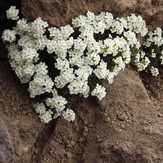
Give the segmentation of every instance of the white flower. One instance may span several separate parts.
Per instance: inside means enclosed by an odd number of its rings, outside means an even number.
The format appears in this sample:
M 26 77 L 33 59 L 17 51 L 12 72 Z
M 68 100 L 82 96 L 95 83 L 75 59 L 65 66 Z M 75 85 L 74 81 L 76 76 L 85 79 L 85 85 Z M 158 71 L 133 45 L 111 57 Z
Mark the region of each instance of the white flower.
M 100 21 L 95 23 L 94 26 L 94 33 L 99 33 L 103 34 L 106 28 L 106 25 L 104 21 L 102 20 Z
M 87 45 L 86 44 L 81 38 L 78 38 L 74 40 L 74 49 L 82 52 L 85 50 Z
M 86 25 L 86 16 L 82 15 L 80 15 L 80 16 L 73 19 L 72 18 L 72 23 L 73 27 L 77 28 L 78 27 L 82 27 Z
M 85 64 L 92 65 L 97 65 L 100 61 L 100 56 L 95 52 L 90 52 L 92 53 L 87 53 L 87 55 L 85 58 L 84 56 Z
M 74 30 L 70 25 L 66 25 L 66 26 L 59 27 L 61 28 L 59 29 L 55 27 L 52 27 L 48 29 L 48 30 L 50 34 L 50 38 L 52 38 L 54 40 L 67 40 L 74 31 Z
M 72 110 L 68 109 L 65 111 L 63 111 L 62 115 L 64 119 L 68 120 L 69 121 L 74 121 L 75 119 L 75 114 Z
M 47 52 L 50 54 L 56 51 L 57 47 L 56 44 L 57 46 L 57 42 L 54 40 L 47 40 L 47 46 L 46 44 L 47 48 Z
M 106 89 L 100 85 L 98 84 L 96 84 L 96 86 L 94 90 L 92 91 L 91 95 L 93 96 L 97 96 L 99 100 L 102 100 L 106 95 L 106 90 L 105 92 Z
M 43 21 L 40 17 L 38 18 L 35 20 L 33 20 L 35 21 L 30 24 L 30 32 L 34 38 L 37 38 L 42 37 L 45 32 L 47 27 L 48 27 L 48 23 L 45 21 Z
M 38 63 L 40 64 L 36 64 L 35 69 L 36 73 L 42 75 L 46 75 L 48 72 L 47 68 L 48 68 L 46 64 L 43 62 Z
M 19 19 L 17 22 L 16 29 L 18 34 L 23 35 L 24 35 L 24 32 L 28 32 L 30 27 L 29 28 L 29 24 L 28 24 L 26 19 L 22 18 L 24 19 Z
M 35 48 L 38 50 L 44 50 L 44 49 L 46 46 L 48 41 L 47 37 L 43 35 L 43 36 L 38 38 L 35 42 Z
M 98 84 L 96 84 L 96 86 L 94 90 L 92 91 L 91 95 L 93 96 L 97 96 L 99 100 L 102 100 L 106 95 L 106 90 L 105 92 L 106 89 L 100 85 Z
M 153 65 L 150 69 L 150 70 L 152 74 L 152 76 L 158 76 L 159 74 L 159 72 L 157 68 L 154 68 Z
M 16 34 L 15 30 L 11 30 L 5 29 L 7 30 L 4 30 L 2 34 L 2 38 L 4 42 L 6 41 L 11 43 L 15 41 L 16 39 Z
M 45 113 L 46 109 L 45 105 L 42 103 L 38 103 L 33 106 L 34 107 L 36 112 L 40 114 L 41 114 Z
M 83 57 L 82 56 L 83 54 L 84 53 L 76 50 L 73 51 L 71 50 L 68 51 L 69 55 L 69 62 L 71 66 L 76 66 L 80 67 L 84 65 L 85 62 Z
M 154 49 L 152 49 L 152 53 L 151 56 L 152 58 L 156 58 L 156 52 L 155 54 Z
M 127 45 L 126 50 L 127 51 L 122 52 L 122 55 L 123 61 L 125 64 L 129 64 L 131 60 L 131 52 L 129 47 Z
M 24 75 L 28 77 L 28 78 L 33 76 L 33 75 L 35 72 L 35 65 L 30 63 L 26 63 L 23 67 L 23 71 Z
M 146 55 L 144 51 L 141 51 L 140 53 L 140 57 L 141 59 L 145 57 L 145 55 Z
M 88 82 L 79 78 L 77 78 L 77 79 L 73 81 L 68 85 L 70 95 L 71 94 L 82 94 L 85 98 L 89 96 L 88 95 L 90 89 L 88 85 Z
M 124 36 L 126 39 L 129 45 L 130 45 L 132 48 L 135 44 L 138 49 L 140 47 L 140 43 L 138 41 L 136 37 L 136 34 L 134 32 L 128 31 L 126 32 L 124 32 Z
M 93 12 L 88 11 L 86 15 L 86 22 L 89 24 L 93 24 L 96 16 L 95 16 Z
M 162 29 L 158 27 L 154 30 L 154 31 L 149 33 L 148 36 L 149 36 L 144 43 L 144 44 L 146 47 L 150 47 L 153 42 L 156 46 L 160 46 L 163 45 L 163 44 Z
M 33 59 L 38 57 L 39 54 L 37 53 L 36 49 L 32 48 L 29 48 L 27 47 L 23 49 L 22 52 L 22 58 L 25 60 L 33 60 Z
M 42 122 L 46 123 L 50 123 L 48 122 L 52 120 L 52 113 L 49 109 L 48 111 L 46 111 L 43 113 L 39 115 L 39 119 L 40 118 Z
M 56 63 L 54 63 L 55 67 L 59 70 L 63 72 L 64 71 L 68 69 L 69 67 L 69 61 L 66 59 L 57 58 L 56 61 Z
M 92 73 L 93 69 L 89 66 L 88 65 L 84 66 L 79 67 L 81 68 L 76 69 L 74 73 L 77 75 L 77 78 L 83 80 L 83 81 L 88 79 L 88 78 Z
M 63 108 L 64 110 L 66 103 L 67 105 L 67 101 L 64 97 L 60 96 L 56 96 L 52 98 L 47 98 L 46 101 L 46 105 L 49 106 L 49 107 L 54 109 L 55 108 L 57 112 L 59 112 L 63 111 Z
M 48 75 L 44 74 L 45 75 L 39 74 L 35 74 L 32 81 L 29 83 L 29 87 L 28 90 L 30 94 L 30 97 L 34 98 L 35 96 L 43 94 L 46 92 L 50 92 L 48 93 L 52 92 L 52 90 L 54 83 L 50 77 Z
M 60 28 L 62 35 L 62 39 L 67 40 L 74 31 L 74 29 L 69 25 L 64 26 L 60 27 Z
M 130 30 L 131 31 L 136 32 L 134 33 L 139 33 L 142 35 L 140 36 L 145 36 L 147 34 L 148 30 L 146 26 L 146 24 L 144 20 L 143 20 L 141 16 L 136 16 L 135 14 L 131 14 L 131 16 L 129 16 L 125 19 L 127 19 L 127 24 L 126 28 Z
M 117 75 L 113 72 L 111 72 L 109 71 L 107 75 L 107 79 L 109 84 L 112 84 L 113 82 L 114 76 Z
M 123 60 L 121 56 L 118 57 L 113 59 L 113 62 L 117 64 L 114 68 L 114 71 L 117 75 L 119 71 L 125 68 L 125 62 L 124 64 Z
M 98 78 L 101 79 L 105 79 L 107 77 L 108 71 L 107 67 L 107 63 L 102 60 L 101 61 L 100 63 L 97 67 L 97 68 L 93 71 Z
M 142 71 L 146 69 L 145 68 L 149 65 L 150 61 L 148 57 L 145 57 L 145 58 L 140 61 L 142 62 L 137 62 L 136 65 L 138 69 L 138 71 Z
M 123 32 L 124 28 L 121 22 L 121 19 L 115 19 L 117 20 L 113 21 L 111 31 L 113 33 L 121 34 Z
M 55 77 L 55 81 L 54 79 L 56 87 L 58 88 L 62 88 L 67 84 L 74 80 L 75 76 L 73 73 L 73 69 L 72 68 L 70 69 L 66 69 L 66 70 L 61 72 L 59 76 Z
M 18 20 L 19 18 L 18 13 L 19 15 L 19 11 L 18 8 L 17 10 L 15 6 L 11 6 L 6 12 L 7 18 L 13 20 Z

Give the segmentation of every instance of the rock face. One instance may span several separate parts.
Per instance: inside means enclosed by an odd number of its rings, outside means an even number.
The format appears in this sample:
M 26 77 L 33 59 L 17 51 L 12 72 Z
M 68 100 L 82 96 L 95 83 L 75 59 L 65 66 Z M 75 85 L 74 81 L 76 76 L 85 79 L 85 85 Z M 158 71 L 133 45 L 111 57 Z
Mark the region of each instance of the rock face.
M 7 53 L 1 45 L 0 49 L 0 117 L 4 120 L 5 126 L 0 122 L 0 162 L 6 161 L 16 163 L 120 163 L 163 163 L 163 83 L 163 70 L 160 70 L 160 76 L 155 78 L 147 74 L 140 75 L 131 67 L 127 68 L 118 75 L 112 85 L 105 84 L 107 91 L 107 96 L 101 101 L 91 97 L 90 98 L 76 101 L 73 107 L 76 114 L 76 120 L 70 123 L 62 119 L 57 120 L 45 125 L 41 123 L 37 115 L 33 110 L 32 106 L 35 101 L 29 98 L 29 95 L 26 90 L 27 87 L 21 84 L 12 70 L 9 65 L 6 57 Z M 98 13 L 102 11 L 109 11 L 113 13 L 117 16 L 124 16 L 134 12 L 141 14 L 147 21 L 151 28 L 158 26 L 163 27 L 162 19 L 163 5 L 162 0 L 103 0 L 99 1 L 95 0 L 82 0 L 78 1 L 72 0 L 22 0 L 22 9 L 24 16 L 31 20 L 39 16 L 46 20 L 52 25 L 58 26 L 68 24 L 73 17 L 83 14 L 88 10 Z M 7 133 L 7 129 L 10 136 L 10 140 Z M 12 149 L 12 143 L 14 150 Z
M 139 74 L 131 68 L 127 68 L 117 76 L 113 84 L 109 85 L 105 84 L 108 95 L 101 101 L 91 97 L 87 99 L 79 100 L 73 106 L 77 116 L 75 121 L 70 123 L 62 119 L 59 119 L 46 125 L 42 124 L 33 110 L 32 107 L 33 100 L 29 99 L 29 97 L 25 87 L 21 84 L 10 69 L 7 60 L 0 61 L 0 74 L 2 75 L 0 79 L 0 89 L 2 93 L 0 99 L 0 114 L 4 121 L 14 147 L 14 159 L 13 163 L 57 163 L 61 162 L 72 163 L 116 163 L 118 162 L 129 163 L 133 162 L 138 163 L 163 163 L 163 127 L 163 87 L 162 83 L 163 79 L 163 69 L 161 72 L 160 77 L 154 78 L 146 74 L 140 78 Z M 2 141 L 8 148 L 0 148 L 0 159 L 1 159 L 7 156 L 8 160 L 12 160 L 13 157 L 10 143 L 4 143 L 7 141 Z M 8 136 L 0 135 L 1 140 L 8 140 Z
M 71 19 L 82 14 L 85 14 L 88 10 L 96 13 L 97 14 L 103 11 L 106 12 L 110 12 L 114 14 L 116 16 L 124 16 L 129 15 L 132 13 L 137 13 L 141 15 L 149 22 L 148 24 L 152 25 L 151 27 L 158 25 L 163 27 L 162 21 L 163 15 L 163 1 L 161 0 L 82 0 L 78 1 L 74 0 L 23 0 L 22 3 L 22 14 L 30 20 L 32 20 L 38 17 L 42 17 L 44 20 L 48 21 L 51 25 L 58 26 L 69 24 L 71 21 Z M 153 21 L 152 23 L 150 22 Z
M 11 142 L 10 139 L 8 132 L 4 123 L 2 119 L 0 119 L 0 162 L 3 163 L 11 163 L 13 160 L 13 147 Z
M 163 103 L 156 99 L 156 97 L 149 96 L 149 94 L 138 74 L 130 68 L 126 68 L 124 72 L 121 72 L 112 85 L 106 85 L 108 95 L 104 100 L 98 101 L 92 97 L 85 100 L 79 100 L 74 107 L 77 117 L 73 123 L 68 123 L 61 119 L 57 121 L 55 129 L 50 138 L 46 143 L 39 159 L 40 163 L 48 163 L 55 159 L 57 162 L 76 163 L 80 162 L 89 163 L 117 163 L 121 162 L 125 163 L 129 163 L 133 162 L 138 163 L 153 163 L 157 162 L 160 163 L 163 161 L 162 144 L 162 139 L 163 135 L 162 128 L 162 113 L 161 108 Z M 163 88 L 161 88 L 156 91 L 159 95 L 163 92 Z M 154 79 L 150 79 L 154 82 Z

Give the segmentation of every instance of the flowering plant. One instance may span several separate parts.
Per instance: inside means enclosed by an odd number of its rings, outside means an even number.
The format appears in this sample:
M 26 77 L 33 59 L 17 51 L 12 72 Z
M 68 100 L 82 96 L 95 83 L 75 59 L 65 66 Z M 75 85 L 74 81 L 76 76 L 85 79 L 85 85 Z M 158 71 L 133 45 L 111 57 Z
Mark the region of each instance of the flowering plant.
M 139 72 L 145 70 L 150 71 L 153 76 L 157 76 L 159 73 L 158 69 L 153 67 L 159 63 L 163 65 L 163 47 L 162 28 L 156 28 L 155 32 L 150 32 L 146 41 L 145 40 L 142 46 L 136 36 L 140 35 L 143 37 L 147 35 L 148 31 L 145 21 L 141 17 L 134 14 L 125 18 L 113 18 L 113 14 L 106 12 L 102 12 L 98 15 L 88 11 L 86 15 L 82 15 L 72 20 L 72 25 L 63 26 L 59 28 L 53 27 L 48 27 L 48 23 L 39 18 L 33 21 L 28 23 L 26 19 L 19 19 L 19 10 L 12 6 L 7 11 L 7 18 L 17 21 L 16 26 L 11 30 L 7 29 L 3 32 L 2 37 L 3 41 L 7 44 L 11 66 L 22 83 L 29 83 L 29 87 L 28 89 L 31 99 L 41 95 L 43 102 L 35 104 L 34 107 L 40 118 L 43 122 L 47 123 L 51 120 L 63 115 L 66 120 L 71 121 L 75 120 L 75 113 L 70 109 L 73 99 L 80 96 L 87 98 L 89 95 L 96 96 L 100 100 L 105 97 L 106 93 L 105 89 L 102 85 L 102 81 L 107 81 L 110 85 L 113 81 L 114 77 L 130 63 L 136 66 Z

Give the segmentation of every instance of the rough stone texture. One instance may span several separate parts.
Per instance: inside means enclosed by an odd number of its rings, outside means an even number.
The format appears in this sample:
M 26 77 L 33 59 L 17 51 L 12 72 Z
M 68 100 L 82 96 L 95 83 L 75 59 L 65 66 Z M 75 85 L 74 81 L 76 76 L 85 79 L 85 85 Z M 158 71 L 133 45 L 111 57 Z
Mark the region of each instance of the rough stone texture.
M 74 109 L 77 115 L 75 122 L 70 123 L 62 119 L 57 120 L 45 125 L 41 123 L 36 114 L 32 109 L 33 100 L 29 98 L 28 94 L 26 90 L 26 86 L 21 85 L 19 81 L 11 70 L 7 61 L 8 60 L 0 60 L 0 88 L 1 92 L 0 105 L 0 113 L 5 122 L 7 128 L 14 148 L 14 159 L 13 163 L 66 163 L 115 163 L 120 162 L 129 163 L 133 162 L 138 163 L 162 163 L 163 161 L 163 109 L 163 87 L 162 83 L 163 79 L 163 70 L 161 70 L 160 76 L 156 78 L 151 77 L 150 75 L 145 74 L 140 78 L 139 74 L 130 67 L 125 69 L 126 70 L 118 75 L 112 85 L 105 84 L 108 93 L 105 99 L 101 101 L 91 97 L 87 99 L 79 100 L 74 105 Z
M 14 163 L 26 163 L 30 162 L 31 157 L 35 148 L 35 143 L 37 139 L 39 134 L 44 126 L 44 124 L 40 123 L 40 121 L 38 117 L 32 108 L 33 100 L 29 98 L 29 95 L 26 89 L 27 87 L 20 84 L 19 80 L 11 69 L 11 68 L 6 57 L 4 56 L 7 56 L 5 49 L 4 51 L 4 46 L 0 45 L 0 50 L 3 55 L 0 54 L 0 116 L 3 120 L 10 136 L 10 139 L 13 145 L 14 149 Z M 12 159 L 12 155 L 11 154 L 11 158 L 9 157 L 8 159 Z
M 152 25 L 151 27 L 158 25 L 163 27 L 162 21 L 163 17 L 163 1 L 161 0 L 78 0 L 80 1 L 72 0 L 22 0 L 22 14 L 30 20 L 32 20 L 38 17 L 41 17 L 52 25 L 57 26 L 65 25 L 71 22 L 71 19 L 82 14 L 85 14 L 88 10 L 96 13 L 97 14 L 101 12 L 102 11 L 112 12 L 115 16 L 124 16 L 129 15 L 134 12 L 139 14 L 143 16 L 148 22 L 148 24 Z M 153 23 L 149 22 L 153 21 Z
M 4 123 L 2 119 L 0 119 L 0 162 L 3 163 L 11 163 L 13 160 L 13 147 L 11 142 L 10 139 L 8 132 Z
M 131 67 L 126 68 L 125 71 L 119 74 L 112 85 L 105 84 L 107 91 L 107 96 L 101 102 L 94 98 L 90 98 L 76 101 L 73 107 L 77 116 L 75 121 L 70 123 L 62 119 L 57 120 L 45 125 L 41 123 L 37 115 L 33 110 L 32 105 L 35 101 L 29 98 L 29 95 L 26 90 L 27 86 L 21 84 L 14 73 L 9 66 L 7 58 L 7 54 L 2 45 L 0 47 L 0 116 L 3 120 L 8 131 L 14 150 L 14 159 L 13 163 L 120 163 L 163 163 L 163 73 L 163 69 L 160 67 L 160 76 L 154 77 L 147 74 L 140 75 Z M 119 16 L 124 16 L 134 12 L 141 14 L 147 21 L 151 29 L 157 26 L 163 27 L 162 16 L 163 8 L 163 4 L 162 0 L 112 0 L 82 0 L 78 1 L 70 0 L 22 0 L 22 10 L 24 15 L 29 19 L 33 19 L 39 16 L 53 25 L 59 26 L 69 23 L 72 18 L 81 14 L 85 14 L 87 9 L 88 10 L 98 13 L 102 11 L 110 11 Z M 12 156 L 7 159 L 13 159 Z
M 163 87 L 157 89 L 158 96 L 152 97 L 149 94 L 138 74 L 130 68 L 126 68 L 124 72 L 121 72 L 112 85 L 105 85 L 107 89 L 108 94 L 104 100 L 98 101 L 92 97 L 85 100 L 80 100 L 76 103 L 81 105 L 74 105 L 75 111 L 77 113 L 77 117 L 74 123 L 68 123 L 61 119 L 57 121 L 55 129 L 50 138 L 45 145 L 40 157 L 39 158 L 39 162 L 44 163 L 51 163 L 55 160 L 57 162 L 76 163 L 80 162 L 85 163 L 118 163 L 120 162 L 129 163 L 133 162 L 138 163 L 162 163 L 163 161 L 162 143 L 163 133 L 163 124 L 162 120 L 163 116 L 162 111 L 162 102 L 158 98 L 163 92 Z M 163 79 L 159 78 L 155 79 L 150 78 L 155 82 Z

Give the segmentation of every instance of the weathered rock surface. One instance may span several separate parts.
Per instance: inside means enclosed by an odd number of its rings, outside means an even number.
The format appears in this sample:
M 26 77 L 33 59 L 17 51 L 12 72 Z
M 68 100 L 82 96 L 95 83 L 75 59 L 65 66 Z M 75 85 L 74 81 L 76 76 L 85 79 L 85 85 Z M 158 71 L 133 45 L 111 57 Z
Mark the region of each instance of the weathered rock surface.
M 35 112 L 32 108 L 32 104 L 34 104 L 33 100 L 29 98 L 29 95 L 27 91 L 27 87 L 20 84 L 19 80 L 11 69 L 11 68 L 6 57 L 7 55 L 5 50 L 4 52 L 4 48 L 1 44 L 0 49 L 3 54 L 1 59 L 0 57 L 0 116 L 3 120 L 10 136 L 10 139 L 13 145 L 14 149 L 14 158 L 13 162 L 11 161 L 8 163 L 29 163 L 35 149 L 35 143 L 37 139 L 39 134 L 41 131 L 44 124 L 40 123 L 40 121 Z M 6 158 L 6 162 L 3 163 L 7 163 L 7 159 L 12 159 L 12 155 L 11 155 Z M 10 154 L 11 150 L 10 149 L 6 149 Z M 3 143 L 3 139 L 1 139 L 0 138 L 0 142 L 2 140 Z M 5 154 L 7 155 L 7 151 L 6 150 Z M 1 145 L 0 147 L 0 152 L 1 150 Z
M 8 132 L 4 123 L 2 119 L 0 117 L 0 162 L 3 163 L 11 163 L 13 160 L 13 147 L 11 142 L 10 139 Z
M 24 16 L 31 20 L 32 20 L 38 17 L 42 17 L 44 20 L 48 21 L 51 25 L 58 26 L 69 24 L 71 21 L 71 19 L 82 14 L 86 14 L 88 10 L 96 13 L 97 14 L 103 11 L 111 12 L 112 13 L 116 16 L 124 16 L 129 15 L 134 12 L 139 14 L 143 16 L 148 22 L 151 26 L 151 21 L 153 21 L 151 27 L 158 25 L 163 27 L 162 21 L 163 17 L 163 1 L 161 0 L 82 0 L 78 1 L 74 0 L 23 0 L 22 3 L 22 12 Z
M 73 107 L 76 113 L 76 120 L 70 123 L 62 119 L 57 120 L 45 125 L 41 123 L 37 115 L 34 111 L 32 107 L 35 101 L 29 98 L 29 94 L 26 90 L 27 87 L 21 84 L 12 70 L 9 65 L 6 56 L 6 51 L 1 51 L 0 56 L 4 57 L 0 61 L 0 114 L 4 122 L 10 136 L 11 143 L 7 148 L 7 152 L 0 154 L 0 159 L 4 153 L 5 156 L 11 154 L 8 159 L 12 160 L 14 155 L 13 163 L 120 163 L 163 163 L 163 74 L 163 70 L 160 70 L 160 76 L 155 78 L 147 74 L 141 76 L 133 69 L 129 67 L 119 74 L 112 85 L 104 84 L 107 89 L 107 96 L 101 101 L 91 97 L 90 98 L 76 101 Z M 103 0 L 99 1 L 95 0 L 82 0 L 78 1 L 70 0 L 22 0 L 22 9 L 24 16 L 31 20 L 39 16 L 46 20 L 52 25 L 58 26 L 67 24 L 76 16 L 83 14 L 88 10 L 98 13 L 102 11 L 109 11 L 113 13 L 117 16 L 124 16 L 134 12 L 141 14 L 147 21 L 151 28 L 158 26 L 163 27 L 162 16 L 163 8 L 163 4 L 162 0 Z M 7 133 L 6 140 L 1 143 L 8 142 L 9 138 Z M 1 147 L 0 151 L 5 151 Z M 13 143 L 14 154 L 12 148 Z
M 163 161 L 163 109 L 163 87 L 162 83 L 163 79 L 163 69 L 160 75 L 157 79 L 145 74 L 141 80 L 138 73 L 131 68 L 127 68 L 117 76 L 113 84 L 109 85 L 105 84 L 108 95 L 101 101 L 91 97 L 87 99 L 79 100 L 74 105 L 74 109 L 76 113 L 76 119 L 74 122 L 70 123 L 62 119 L 57 120 L 45 125 L 41 123 L 37 115 L 32 108 L 33 100 L 30 99 L 25 86 L 21 85 L 19 81 L 11 70 L 6 60 L 0 61 L 0 89 L 1 93 L 0 102 L 0 113 L 5 123 L 14 147 L 14 159 L 13 163 L 61 163 L 59 162 L 68 163 L 115 163 L 120 162 L 129 163 L 133 162 L 138 163 L 162 163 Z M 8 152 L 10 153 L 10 148 Z
M 121 72 L 112 85 L 105 85 L 107 89 L 108 93 L 107 97 L 102 101 L 98 101 L 92 97 L 85 100 L 79 100 L 74 107 L 77 117 L 73 123 L 68 123 L 61 119 L 58 120 L 55 129 L 50 138 L 46 143 L 39 161 L 42 163 L 50 163 L 53 159 L 57 162 L 78 163 L 78 162 L 91 163 L 115 163 L 120 162 L 129 163 L 133 162 L 138 163 L 153 163 L 157 162 L 160 163 L 163 161 L 162 142 L 163 135 L 162 128 L 162 118 L 158 117 L 162 103 L 155 99 L 152 100 L 147 91 L 138 74 L 130 68 L 126 68 L 124 72 Z M 163 87 L 156 91 L 162 93 L 163 93 Z

